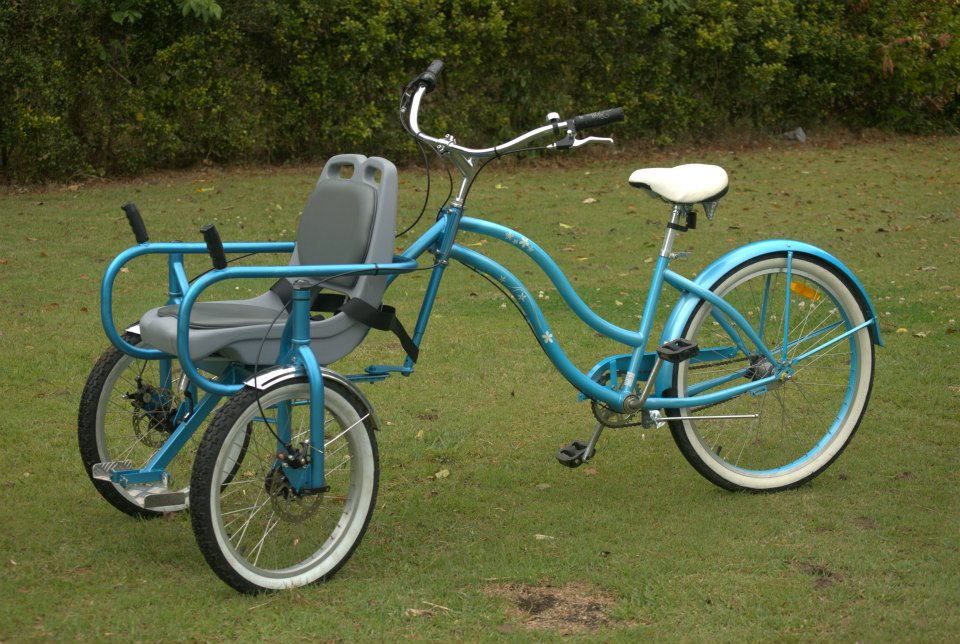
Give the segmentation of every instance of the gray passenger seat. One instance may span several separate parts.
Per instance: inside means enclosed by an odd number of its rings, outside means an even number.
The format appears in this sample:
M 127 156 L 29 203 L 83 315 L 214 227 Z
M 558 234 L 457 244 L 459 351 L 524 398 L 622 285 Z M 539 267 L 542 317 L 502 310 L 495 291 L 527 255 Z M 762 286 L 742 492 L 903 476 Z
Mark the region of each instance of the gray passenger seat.
M 392 263 L 397 205 L 397 170 L 391 162 L 382 158 L 357 155 L 337 155 L 327 162 L 302 213 L 290 265 Z M 198 361 L 208 358 L 233 361 L 246 365 L 266 366 L 277 363 L 281 336 L 288 316 L 287 303 L 281 295 L 292 290 L 285 284 L 279 283 L 269 291 L 251 299 L 195 303 L 191 310 L 189 344 L 191 357 Z M 338 310 L 332 316 L 310 322 L 311 347 L 319 363 L 326 366 L 347 355 L 364 339 L 370 327 Z M 374 307 L 380 307 L 387 282 L 387 276 L 345 275 L 336 278 L 307 279 L 313 284 L 351 299 L 357 298 Z M 140 320 L 140 332 L 144 343 L 176 355 L 178 306 L 171 305 L 149 310 Z

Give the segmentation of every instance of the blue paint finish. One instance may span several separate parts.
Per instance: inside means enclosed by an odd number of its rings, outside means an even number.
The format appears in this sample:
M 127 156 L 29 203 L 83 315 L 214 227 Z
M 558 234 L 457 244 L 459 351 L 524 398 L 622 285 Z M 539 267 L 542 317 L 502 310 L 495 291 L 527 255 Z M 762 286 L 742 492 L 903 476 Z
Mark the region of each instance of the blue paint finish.
M 542 312 L 524 285 L 510 272 L 492 259 L 456 244 L 452 249 L 451 257 L 501 282 L 514 297 L 534 331 L 542 349 L 561 374 L 575 387 L 589 397 L 603 402 L 615 409 L 622 409 L 623 395 L 599 384 L 582 373 L 569 359 L 556 341 Z
M 741 394 L 756 390 L 777 380 L 777 376 L 771 376 L 756 381 L 752 381 L 709 394 L 704 394 L 682 398 L 666 398 L 650 396 L 644 406 L 645 409 L 675 409 L 694 406 L 708 405 L 724 401 Z
M 641 319 L 639 335 L 641 339 L 641 344 L 636 346 L 627 369 L 627 373 L 620 394 L 624 397 L 631 394 L 634 388 L 643 355 L 643 351 L 655 317 L 669 261 L 667 257 L 659 256 L 657 261 Z
M 309 475 L 307 484 L 312 488 L 320 488 L 325 485 L 324 462 L 324 445 L 325 441 L 324 430 L 325 405 L 323 379 L 321 369 L 307 343 L 299 346 L 298 355 L 299 361 L 303 366 L 308 376 L 310 396 L 310 458 Z
M 459 224 L 462 230 L 485 235 L 509 243 L 529 255 L 547 276 L 557 289 L 558 293 L 576 315 L 591 328 L 607 337 L 631 347 L 643 347 L 645 339 L 643 335 L 617 326 L 605 320 L 591 310 L 575 291 L 569 281 L 551 257 L 537 244 L 522 234 L 503 226 L 482 220 L 464 217 Z M 492 275 L 496 280 L 499 275 Z
M 245 279 L 295 277 L 330 277 L 345 273 L 381 275 L 408 272 L 417 269 L 417 263 L 413 260 L 401 259 L 401 261 L 385 264 L 296 265 L 291 266 L 243 267 L 231 267 L 212 271 L 201 276 L 193 283 L 184 296 L 177 319 L 177 350 L 183 370 L 189 378 L 204 390 L 228 396 L 234 395 L 242 389 L 243 384 L 225 384 L 211 380 L 200 373 L 189 353 L 189 324 L 192 308 L 201 293 L 215 283 L 230 279 Z
M 172 256 L 168 261 L 175 275 L 168 275 L 168 286 L 170 290 L 172 303 L 177 303 L 180 296 L 187 291 L 187 279 L 181 262 L 176 259 L 184 254 L 208 254 L 206 243 L 184 243 L 180 242 L 158 243 L 147 242 L 121 252 L 108 266 L 101 282 L 100 299 L 101 323 L 106 335 L 113 345 L 126 354 L 143 359 L 155 359 L 163 357 L 172 357 L 159 350 L 136 347 L 122 340 L 121 335 L 116 328 L 113 321 L 113 288 L 116 277 L 127 263 L 140 256 L 152 254 L 163 254 Z M 237 242 L 223 244 L 225 253 L 274 253 L 293 252 L 294 242 Z

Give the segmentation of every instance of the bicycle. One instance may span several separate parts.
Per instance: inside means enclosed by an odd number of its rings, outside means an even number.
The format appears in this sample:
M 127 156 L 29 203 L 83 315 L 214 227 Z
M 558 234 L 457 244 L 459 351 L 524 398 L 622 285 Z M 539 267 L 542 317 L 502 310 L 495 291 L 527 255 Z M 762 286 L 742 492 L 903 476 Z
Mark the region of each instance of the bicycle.
M 469 190 L 486 162 L 525 149 L 565 150 L 613 140 L 577 134 L 624 119 L 619 107 L 565 120 L 551 112 L 546 124 L 492 148 L 474 149 L 460 145 L 453 136 L 432 137 L 418 127 L 421 99 L 435 89 L 443 64 L 436 60 L 403 91 L 400 113 L 406 131 L 460 172 L 460 186 L 429 229 L 397 256 L 392 256 L 395 202 L 395 169 L 386 160 L 346 155 L 327 162 L 316 190 L 333 181 L 343 201 L 384 225 L 369 236 L 385 248 L 344 251 L 337 243 L 320 253 L 309 248 L 310 231 L 296 243 L 222 243 L 214 227 L 204 227 L 205 244 L 149 244 L 140 214 L 125 207 L 139 245 L 122 253 L 106 270 L 100 314 L 114 347 L 94 370 L 81 409 L 81 448 L 88 471 L 103 495 L 119 509 L 144 516 L 190 505 L 193 530 L 205 558 L 221 579 L 242 593 L 300 586 L 329 578 L 347 561 L 361 541 L 375 506 L 379 474 L 376 412 L 357 385 L 412 374 L 443 276 L 452 259 L 490 278 L 515 302 L 553 366 L 590 402 L 596 426 L 589 439 L 570 442 L 556 454 L 561 465 L 574 468 L 592 459 L 604 428 L 667 425 L 684 457 L 706 479 L 727 490 L 774 491 L 797 487 L 823 472 L 849 444 L 865 413 L 872 386 L 874 345 L 883 346 L 873 305 L 855 274 L 826 251 L 799 241 L 767 239 L 723 254 L 692 280 L 669 269 L 676 237 L 697 227 L 698 206 L 711 220 L 729 184 L 722 167 L 698 164 L 636 170 L 629 183 L 670 204 L 670 214 L 637 331 L 616 326 L 590 310 L 548 254 L 532 240 L 508 227 L 464 215 Z M 583 373 L 568 359 L 529 289 L 513 274 L 493 259 L 455 242 L 462 230 L 510 245 L 530 257 L 550 280 L 563 301 L 589 328 L 628 347 Z M 129 259 L 154 252 L 169 254 L 171 298 L 161 334 L 156 309 L 122 337 L 112 324 L 111 291 L 116 274 Z M 144 451 L 157 450 L 141 468 L 115 457 L 103 438 L 103 419 L 90 413 L 117 391 L 116 364 L 157 364 L 154 386 L 138 376 L 120 398 L 133 415 L 133 441 L 143 445 L 143 421 L 155 435 Z M 363 373 L 345 376 L 323 367 L 353 350 L 371 326 L 395 332 L 408 355 L 401 365 L 370 365 Z M 430 274 L 412 335 L 407 334 L 381 296 L 399 276 L 420 270 Z M 246 302 L 196 302 L 201 293 L 222 280 L 274 277 L 282 287 Z M 223 397 L 227 396 L 197 448 L 188 487 L 170 491 L 168 465 Z M 225 253 L 293 252 L 290 266 L 228 267 Z M 649 351 L 652 323 L 666 285 L 679 293 L 655 349 Z M 190 282 L 183 273 L 182 254 L 209 252 L 215 269 Z M 378 207 L 363 206 L 359 194 L 371 192 L 345 182 L 373 188 Z M 339 319 L 346 332 L 325 336 L 316 329 Z M 334 313 L 332 319 L 312 320 L 311 311 Z M 339 177 L 344 164 L 354 166 L 352 179 Z M 176 363 L 183 373 L 174 387 Z

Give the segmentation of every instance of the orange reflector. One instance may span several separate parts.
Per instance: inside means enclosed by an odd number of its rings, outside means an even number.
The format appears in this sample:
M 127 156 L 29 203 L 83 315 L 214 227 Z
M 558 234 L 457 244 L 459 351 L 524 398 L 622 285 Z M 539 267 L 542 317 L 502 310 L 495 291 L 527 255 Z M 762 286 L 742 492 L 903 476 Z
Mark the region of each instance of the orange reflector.
M 823 298 L 820 292 L 810 287 L 795 281 L 791 281 L 790 289 L 793 293 L 814 301 L 818 301 Z

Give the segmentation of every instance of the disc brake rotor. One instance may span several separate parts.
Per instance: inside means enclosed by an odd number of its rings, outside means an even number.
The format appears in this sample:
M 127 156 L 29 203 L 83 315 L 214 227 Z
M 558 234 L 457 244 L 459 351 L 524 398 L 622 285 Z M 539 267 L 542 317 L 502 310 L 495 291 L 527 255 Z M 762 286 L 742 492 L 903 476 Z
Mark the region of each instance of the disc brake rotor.
M 324 494 L 299 495 L 293 488 L 280 467 L 276 467 L 267 474 L 265 482 L 265 489 L 269 496 L 271 505 L 275 512 L 287 520 L 294 523 L 300 523 L 308 519 L 316 513 L 322 503 Z

